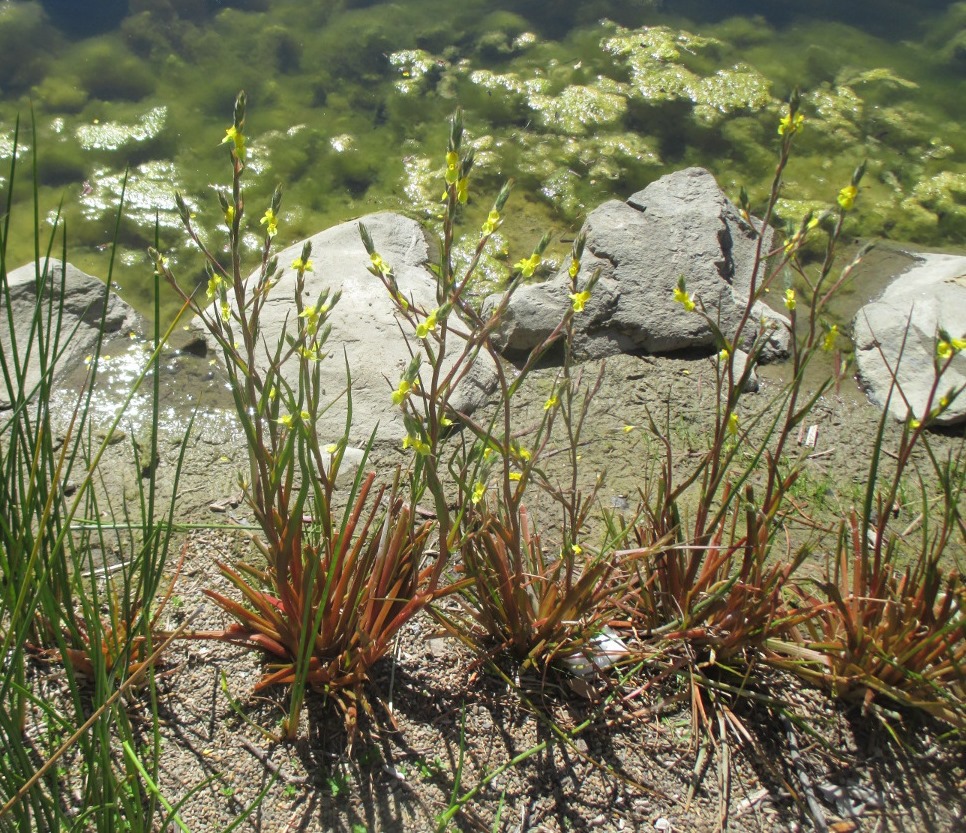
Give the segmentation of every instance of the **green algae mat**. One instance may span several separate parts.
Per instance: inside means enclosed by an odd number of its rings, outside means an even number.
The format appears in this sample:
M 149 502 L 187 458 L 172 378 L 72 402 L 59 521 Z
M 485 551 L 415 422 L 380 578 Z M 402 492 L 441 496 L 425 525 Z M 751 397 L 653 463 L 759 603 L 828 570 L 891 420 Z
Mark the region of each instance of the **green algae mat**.
M 138 0 L 65 4 L 56 0 L 0 0 L 0 169 L 7 170 L 17 114 L 29 126 L 31 107 L 37 136 L 21 129 L 21 156 L 36 144 L 43 213 L 55 211 L 63 200 L 72 260 L 95 274 L 104 274 L 119 193 L 128 173 L 117 280 L 123 296 L 145 311 L 151 269 L 143 250 L 154 241 L 156 221 L 163 246 L 186 272 L 197 266 L 184 245 L 172 192 L 180 189 L 218 246 L 224 222 L 207 172 L 218 169 L 234 96 L 243 87 L 250 98 L 249 217 L 258 217 L 278 182 L 285 188 L 278 238 L 287 244 L 334 223 L 375 210 L 398 210 L 432 223 L 438 210 L 448 116 L 460 105 L 479 161 L 464 219 L 467 231 L 478 229 L 500 184 L 511 176 L 517 183 L 499 250 L 484 266 L 491 287 L 499 285 L 512 261 L 528 253 L 544 229 L 553 229 L 562 253 L 587 212 L 608 197 L 624 198 L 669 171 L 692 164 L 708 167 L 732 196 L 744 186 L 754 206 L 765 199 L 772 172 L 781 101 L 798 86 L 806 119 L 787 178 L 781 218 L 796 224 L 805 210 L 828 205 L 863 159 L 870 166 L 848 231 L 859 237 L 884 237 L 931 247 L 961 247 L 966 233 L 966 4 L 939 2 L 653 2 L 646 0 L 531 2 L 412 0 L 405 2 L 305 2 L 301 0 Z M 19 263 L 33 255 L 28 225 L 11 230 L 10 258 Z M 31 223 L 31 211 L 15 211 L 15 222 Z

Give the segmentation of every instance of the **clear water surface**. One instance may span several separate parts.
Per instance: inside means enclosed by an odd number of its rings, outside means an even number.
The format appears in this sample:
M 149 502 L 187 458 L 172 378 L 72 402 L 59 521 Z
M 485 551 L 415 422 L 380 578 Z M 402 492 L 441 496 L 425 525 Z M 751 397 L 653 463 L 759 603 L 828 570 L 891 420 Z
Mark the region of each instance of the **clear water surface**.
M 183 192 L 216 249 L 223 244 L 224 228 L 214 188 L 229 181 L 224 136 L 237 90 L 249 93 L 248 226 L 255 244 L 259 219 L 277 182 L 285 189 L 278 242 L 284 246 L 339 221 L 376 210 L 399 210 L 432 222 L 440 190 L 448 117 L 460 105 L 479 160 L 464 225 L 473 234 L 501 183 L 510 176 L 518 182 L 499 244 L 484 267 L 490 286 L 500 284 L 508 263 L 528 254 L 544 229 L 554 230 L 558 256 L 589 210 L 611 196 L 624 198 L 670 170 L 693 164 L 707 166 L 732 196 L 743 185 L 760 205 L 772 175 L 781 102 L 797 84 L 807 119 L 788 177 L 780 213 L 793 223 L 809 208 L 828 205 L 861 160 L 870 166 L 849 232 L 947 249 L 966 244 L 966 4 L 932 0 L 810 0 L 610 0 L 459 0 L 355 0 L 0 0 L 0 177 L 7 175 L 16 115 L 21 117 L 21 154 L 36 143 L 28 128 L 34 112 L 42 213 L 50 217 L 62 203 L 72 261 L 103 277 L 121 183 L 129 170 L 116 279 L 124 296 L 145 311 L 152 273 L 145 254 L 158 220 L 163 247 L 186 280 L 199 276 L 200 265 L 179 228 L 172 192 Z M 21 176 L 12 214 L 10 265 L 28 261 L 32 253 L 29 177 Z

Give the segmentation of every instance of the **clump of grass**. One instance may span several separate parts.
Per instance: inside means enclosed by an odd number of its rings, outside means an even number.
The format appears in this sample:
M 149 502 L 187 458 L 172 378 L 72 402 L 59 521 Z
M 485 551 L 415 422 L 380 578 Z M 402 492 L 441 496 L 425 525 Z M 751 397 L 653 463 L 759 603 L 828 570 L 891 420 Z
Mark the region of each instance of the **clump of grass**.
M 221 349 L 237 414 L 249 447 L 249 472 L 240 484 L 262 534 L 255 541 L 266 565 L 218 566 L 242 595 L 244 604 L 209 590 L 208 595 L 238 622 L 213 636 L 243 642 L 266 652 L 271 663 L 259 687 L 280 683 L 291 690 L 284 730 L 288 738 L 296 737 L 306 686 L 332 698 L 341 707 L 351 736 L 356 729 L 359 705 L 369 708 L 363 691 L 373 665 L 387 652 L 398 629 L 433 598 L 440 570 L 422 565 L 429 524 L 418 523 L 398 487 L 379 486 L 372 496 L 373 476 L 363 479 L 364 459 L 355 478 L 344 514 L 334 510 L 333 498 L 352 419 L 350 378 L 345 434 L 331 445 L 320 437 L 314 417 L 325 410 L 319 367 L 329 333 L 328 318 L 340 295 L 324 288 L 315 299 L 306 299 L 306 274 L 312 270 L 310 244 L 290 267 L 296 274 L 291 328 L 286 325 L 277 343 L 266 343 L 260 328 L 261 312 L 281 273 L 273 248 L 282 196 L 277 188 L 261 221 L 261 258 L 250 281 L 242 267 L 242 239 L 247 223 L 242 182 L 248 160 L 245 120 L 246 98 L 242 92 L 236 100 L 232 124 L 226 133 L 232 176 L 229 188 L 218 193 L 226 223 L 228 258 L 223 262 L 203 240 L 181 195 L 176 197 L 186 231 L 205 257 L 208 277 L 207 299 L 202 302 L 180 284 L 160 253 L 151 251 L 157 269 L 180 293 Z M 297 370 L 295 384 L 288 383 L 284 370 L 293 364 Z
M 93 351 L 89 374 L 77 395 L 65 427 L 54 419 L 51 402 L 61 394 L 55 382 L 76 331 L 68 331 L 65 314 L 67 242 L 58 216 L 47 239 L 41 235 L 35 152 L 33 171 L 35 279 L 35 305 L 25 327 L 15 321 L 7 258 L 10 216 L 7 211 L 0 232 L 0 300 L 9 340 L 0 351 L 3 390 L 11 408 L 0 417 L 0 654 L 5 662 L 0 688 L 0 824 L 3 829 L 74 829 L 87 823 L 101 830 L 151 830 L 158 818 L 157 796 L 144 788 L 130 767 L 157 774 L 160 754 L 154 669 L 166 644 L 157 631 L 158 595 L 173 533 L 174 499 L 165 508 L 152 469 L 147 482 L 139 481 L 136 501 L 120 507 L 101 498 L 97 483 L 102 457 L 131 399 L 150 370 L 155 370 L 153 427 L 147 453 L 157 455 L 158 355 L 165 338 L 155 326 L 153 358 L 133 384 L 101 442 L 94 442 L 90 405 L 100 353 L 100 337 Z M 134 730 L 120 697 L 140 680 L 153 722 L 147 737 Z M 38 655 L 58 667 L 62 695 L 50 700 L 40 667 L 31 660 Z M 7 206 L 17 177 L 19 122 L 7 185 Z M 110 551 L 116 544 L 121 561 L 113 573 L 97 554 Z M 66 754 L 75 756 L 71 775 L 56 771 L 53 763 Z M 117 754 L 117 739 L 130 745 L 133 760 Z M 111 274 L 109 270 L 100 308 L 106 313 Z M 61 233 L 60 270 L 55 270 L 55 243 Z M 142 468 L 135 447 L 132 465 Z

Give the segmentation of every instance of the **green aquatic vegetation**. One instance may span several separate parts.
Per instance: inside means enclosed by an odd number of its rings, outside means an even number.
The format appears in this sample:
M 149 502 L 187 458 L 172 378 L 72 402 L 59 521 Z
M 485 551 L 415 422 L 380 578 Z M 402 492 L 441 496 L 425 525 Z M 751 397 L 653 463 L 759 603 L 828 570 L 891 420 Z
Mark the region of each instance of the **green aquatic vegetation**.
M 103 271 L 98 231 L 112 210 L 111 189 L 129 164 L 132 191 L 147 192 L 165 175 L 197 205 L 207 226 L 219 220 L 202 198 L 210 186 L 204 175 L 217 150 L 201 138 L 218 127 L 210 115 L 242 85 L 259 105 L 259 166 L 249 171 L 251 185 L 267 197 L 273 182 L 287 181 L 290 202 L 301 208 L 286 219 L 292 234 L 306 235 L 378 205 L 432 217 L 439 197 L 428 185 L 426 149 L 438 142 L 437 126 L 458 102 L 488 146 L 484 169 L 515 177 L 533 198 L 525 207 L 531 227 L 566 224 L 610 197 L 624 198 L 671 168 L 702 164 L 728 189 L 763 194 L 777 100 L 800 83 L 809 124 L 790 172 L 798 203 L 778 212 L 791 221 L 805 202 L 822 200 L 825 182 L 841 179 L 865 157 L 875 161 L 849 232 L 953 245 L 966 236 L 955 192 L 938 198 L 931 192 L 946 186 L 935 177 L 964 173 L 966 130 L 949 116 L 949 68 L 956 65 L 957 12 L 925 19 L 923 42 L 887 40 L 838 21 L 736 17 L 720 21 L 681 17 L 672 3 L 558 3 L 552 18 L 517 4 L 419 2 L 354 6 L 278 1 L 225 8 L 184 3 L 140 6 L 113 32 L 79 40 L 48 26 L 34 2 L 0 4 L 1 121 L 29 90 L 37 109 L 40 132 L 57 140 L 41 179 L 41 197 L 54 202 L 66 186 L 64 213 L 89 249 L 78 257 L 87 269 Z M 148 308 L 143 278 L 122 258 L 118 279 L 136 306 Z M 202 267 L 186 247 L 171 239 L 171 254 L 187 266 Z M 159 198 L 161 227 L 173 228 L 178 218 L 170 202 Z M 17 241 L 30 239 L 24 226 L 11 235 L 14 260 L 30 257 Z M 119 251 L 130 256 L 144 241 L 131 229 Z M 485 206 L 468 205 L 464 221 L 474 224 Z

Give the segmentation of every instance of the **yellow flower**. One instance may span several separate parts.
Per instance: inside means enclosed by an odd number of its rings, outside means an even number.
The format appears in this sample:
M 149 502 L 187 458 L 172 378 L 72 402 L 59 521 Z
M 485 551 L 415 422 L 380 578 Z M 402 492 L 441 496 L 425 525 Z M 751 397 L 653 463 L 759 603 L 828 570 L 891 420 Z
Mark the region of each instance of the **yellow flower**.
M 286 414 L 281 416 L 277 421 L 280 424 L 289 429 L 298 421 L 308 421 L 310 417 L 308 411 L 303 410 L 297 415 Z
M 325 303 L 318 307 L 314 305 L 309 305 L 305 307 L 299 317 L 305 319 L 306 323 L 306 331 L 309 335 L 313 335 L 317 332 L 319 323 L 321 318 L 329 309 L 329 304 Z
M 838 333 L 838 326 L 833 324 L 826 332 L 822 342 L 822 351 L 829 352 L 833 350 L 835 346 Z
M 532 459 L 532 454 L 529 449 L 518 446 L 513 447 L 513 453 L 515 457 L 526 462 Z
M 403 439 L 402 445 L 403 449 L 412 448 L 418 455 L 425 456 L 429 454 L 431 450 L 429 444 L 424 441 L 420 438 L 410 434 Z
M 739 429 L 739 418 L 737 413 L 732 412 L 729 417 L 727 429 L 729 434 L 733 436 L 737 436 Z
M 325 357 L 325 353 L 320 353 L 317 347 L 310 347 L 303 345 L 298 348 L 299 355 L 309 361 L 319 362 Z
M 727 361 L 730 355 L 730 351 L 726 346 L 719 351 L 718 356 L 719 361 Z
M 794 311 L 796 307 L 796 294 L 794 289 L 790 288 L 785 290 L 784 305 L 790 311 Z
M 278 219 L 271 208 L 268 208 L 259 223 L 266 226 L 266 232 L 269 237 L 274 237 L 277 233 L 278 229 L 277 227 Z
M 401 405 L 412 392 L 413 386 L 409 381 L 404 378 L 399 381 L 397 388 L 392 395 L 392 401 L 394 405 Z
M 852 209 L 857 195 L 857 187 L 850 184 L 840 190 L 837 199 L 839 205 L 844 211 L 848 211 Z
M 939 400 L 939 409 L 942 410 L 946 409 L 949 405 L 950 401 L 948 395 L 942 395 Z
M 229 205 L 225 210 L 225 216 L 226 224 L 230 227 L 233 225 L 235 216 L 235 208 L 233 205 Z
M 552 394 L 544 403 L 544 410 L 546 411 L 551 409 L 559 404 L 559 399 L 556 394 Z
M 487 220 L 483 223 L 481 231 L 482 236 L 487 236 L 493 233 L 499 226 L 501 223 L 500 213 L 494 208 L 488 213 Z
M 508 476 L 511 482 L 516 482 L 521 480 L 522 476 L 521 472 L 510 472 Z
M 478 481 L 474 486 L 471 498 L 471 502 L 474 504 L 478 504 L 484 496 L 486 491 L 486 484 Z
M 294 270 L 302 272 L 307 271 L 312 271 L 313 265 L 311 259 L 304 261 L 300 258 L 298 258 L 292 262 L 291 267 Z
M 464 177 L 458 180 L 456 191 L 457 199 L 459 203 L 464 204 L 468 203 L 468 177 Z
M 518 270 L 524 278 L 531 277 L 541 262 L 541 257 L 538 253 L 534 253 L 528 258 L 521 259 L 514 265 L 514 269 Z
M 580 260 L 572 260 L 572 261 L 568 270 L 568 274 L 572 279 L 576 277 L 579 272 L 580 266 Z
M 797 132 L 802 128 L 804 121 L 804 116 L 797 112 L 793 117 L 791 113 L 786 113 L 781 119 L 778 128 L 778 134 L 782 136 L 791 135 Z
M 574 312 L 582 312 L 586 303 L 591 298 L 591 293 L 587 291 L 583 291 L 581 292 L 569 294 Z
M 695 310 L 696 306 L 692 296 L 681 286 L 679 286 L 674 289 L 673 295 L 674 301 L 681 304 L 687 312 L 691 312 Z
M 221 317 L 224 323 L 228 323 L 230 319 L 231 311 L 230 306 L 227 301 L 223 301 L 220 306 Z
M 208 299 L 212 300 L 219 291 L 223 283 L 222 277 L 216 274 L 212 274 L 208 282 L 206 294 Z
M 911 419 L 909 424 L 911 429 L 915 430 L 921 427 L 921 421 L 916 418 Z
M 383 276 L 388 276 L 391 271 L 390 267 L 378 253 L 374 252 L 370 255 L 371 266 L 377 273 Z
M 582 548 L 576 543 L 571 545 L 571 550 L 573 554 L 578 555 L 583 552 Z
M 416 332 L 417 338 L 426 339 L 431 332 L 435 331 L 438 324 L 437 317 L 439 310 L 437 309 L 431 312 L 424 321 L 417 325 Z
M 229 142 L 233 143 L 235 153 L 239 159 L 244 161 L 245 157 L 245 136 L 233 125 L 226 130 L 226 136 L 222 139 L 222 144 Z
M 622 429 L 624 433 L 629 433 L 635 430 L 637 426 L 629 424 L 625 424 Z
M 459 177 L 459 159 L 458 154 L 454 151 L 449 151 L 446 156 L 446 165 L 445 180 L 448 185 L 452 185 L 456 184 Z

